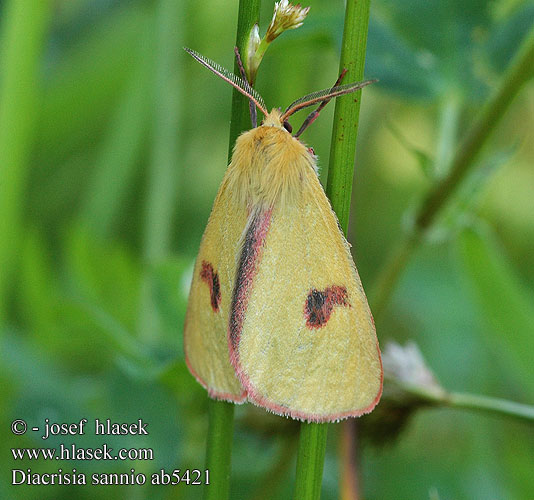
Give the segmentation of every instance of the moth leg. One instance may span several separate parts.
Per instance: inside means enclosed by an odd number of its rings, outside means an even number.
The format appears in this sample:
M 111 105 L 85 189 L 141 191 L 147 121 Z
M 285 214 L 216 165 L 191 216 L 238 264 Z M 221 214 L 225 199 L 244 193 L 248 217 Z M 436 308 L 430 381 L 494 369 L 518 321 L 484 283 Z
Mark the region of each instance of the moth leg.
M 303 123 L 300 128 L 294 136 L 295 137 L 299 137 L 304 131 L 310 125 L 315 121 L 321 111 L 331 99 L 331 98 L 323 100 L 318 108 L 310 113 L 307 117 Z M 339 86 L 343 79 L 347 71 L 345 68 L 341 73 L 333 87 Z
M 235 54 L 241 77 L 247 82 L 248 81 L 244 67 L 237 45 L 234 49 Z M 249 110 L 252 124 L 252 128 L 257 128 L 257 112 L 255 103 L 249 98 Z

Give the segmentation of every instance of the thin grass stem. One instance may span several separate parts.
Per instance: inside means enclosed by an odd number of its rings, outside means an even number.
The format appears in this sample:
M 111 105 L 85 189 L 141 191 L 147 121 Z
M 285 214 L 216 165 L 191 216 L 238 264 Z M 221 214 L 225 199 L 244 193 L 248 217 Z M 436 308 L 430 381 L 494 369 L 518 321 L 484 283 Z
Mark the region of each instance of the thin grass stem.
M 336 213 L 343 231 L 347 233 L 349 219 L 356 146 L 361 98 L 361 89 L 353 94 L 337 98 L 335 107 L 328 176 L 326 192 Z M 302 423 L 297 460 L 297 470 L 295 494 L 295 500 L 318 500 L 320 495 L 328 425 L 324 424 Z M 363 81 L 370 4 L 370 0 L 347 0 L 340 61 L 340 73 L 346 69 L 345 81 Z
M 327 436 L 328 424 L 320 424 L 302 423 L 300 430 L 299 442 L 297 456 L 297 468 L 294 500 L 315 500 L 320 498 Z
M 466 409 L 503 416 L 509 417 L 532 424 L 534 424 L 534 405 L 530 405 L 516 402 L 504 399 L 469 393 L 428 390 L 424 388 L 400 383 L 401 388 L 411 395 L 416 396 L 418 400 L 427 402 L 430 406 L 437 407 L 444 406 L 457 409 Z
M 209 423 L 206 450 L 206 464 L 205 468 L 209 470 L 210 484 L 204 485 L 203 500 L 227 500 L 230 496 L 231 456 L 234 421 L 234 404 L 226 402 L 209 399 L 208 404 L 208 413 Z
M 231 454 L 234 423 L 233 421 L 234 409 L 234 404 L 219 401 L 209 400 L 209 409 L 208 436 L 206 452 L 206 468 L 210 470 L 210 484 L 204 487 L 204 500 L 228 500 L 230 493 Z M 260 0 L 240 0 L 239 4 L 238 21 L 236 39 L 236 46 L 243 55 L 249 33 L 254 25 L 259 22 Z M 232 107 L 228 159 L 230 160 L 234 144 L 240 133 L 250 127 L 249 106 L 248 99 L 234 89 L 232 96 Z M 234 70 L 234 74 L 239 74 L 239 67 L 236 60 Z
M 484 396 L 480 395 L 465 393 L 450 393 L 444 402 L 452 407 L 469 409 L 492 413 L 503 416 L 511 417 L 534 424 L 534 406 L 515 402 L 503 399 Z

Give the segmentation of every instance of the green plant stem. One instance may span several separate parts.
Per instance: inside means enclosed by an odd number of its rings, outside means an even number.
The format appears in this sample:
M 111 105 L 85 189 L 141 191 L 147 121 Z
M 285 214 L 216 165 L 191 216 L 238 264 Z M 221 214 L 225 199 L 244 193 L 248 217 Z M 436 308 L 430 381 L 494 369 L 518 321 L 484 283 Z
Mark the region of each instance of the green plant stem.
M 238 22 L 236 40 L 236 44 L 243 59 L 249 34 L 254 25 L 259 22 L 259 16 L 261 0 L 240 0 L 238 15 Z M 230 129 L 229 146 L 228 161 L 230 161 L 235 141 L 242 131 L 250 129 L 249 100 L 234 88 L 232 95 L 232 109 Z M 234 74 L 240 75 L 239 67 L 236 60 L 234 63 Z
M 161 325 L 155 302 L 155 294 L 153 276 L 153 267 L 167 256 L 169 251 L 174 208 L 176 201 L 176 195 L 179 127 L 178 120 L 178 108 L 180 88 L 180 81 L 177 77 L 177 65 L 178 49 L 181 45 L 180 19 L 183 19 L 182 3 L 174 0 L 160 0 L 156 6 L 155 21 L 155 32 L 156 36 L 152 103 L 154 116 L 153 121 L 151 158 L 149 167 L 143 250 L 146 268 L 141 287 L 141 303 L 139 323 L 139 335 L 147 340 L 157 338 L 161 335 Z
M 457 136 L 461 107 L 461 100 L 457 92 L 453 91 L 445 96 L 442 102 L 438 137 L 439 137 L 434 165 L 434 174 L 435 178 L 440 178 L 444 176 L 450 161 L 450 156 L 454 149 L 457 140 Z
M 336 99 L 326 192 L 330 199 L 334 210 L 345 233 L 347 232 L 349 219 L 352 188 L 361 96 L 361 90 L 352 94 L 340 97 Z M 362 81 L 364 76 L 365 56 L 369 16 L 370 0 L 348 0 L 346 5 L 345 20 L 340 62 L 340 71 L 347 69 L 344 82 Z
M 226 402 L 209 400 L 209 419 L 208 438 L 206 452 L 206 468 L 210 470 L 210 485 L 204 487 L 204 500 L 225 500 L 229 499 L 230 485 L 231 455 L 233 428 L 234 405 Z M 260 0 L 240 0 L 239 5 L 236 45 L 242 54 L 250 32 L 255 23 L 259 23 Z M 241 132 L 249 127 L 250 123 L 248 99 L 234 89 L 232 96 L 232 108 L 228 159 L 230 161 L 235 141 Z M 234 73 L 239 74 L 239 69 L 236 62 L 234 68 Z
M 24 194 L 30 154 L 34 138 L 34 131 L 39 112 L 41 54 L 45 45 L 44 41 L 51 17 L 53 2 L 46 0 L 12 0 L 4 3 L 2 11 L 2 32 L 0 62 L 0 233 L 0 324 L 6 320 L 10 278 L 14 275 L 17 264 L 17 257 L 21 234 Z
M 294 499 L 298 500 L 319 499 L 320 497 L 327 436 L 328 424 L 309 424 L 303 423 L 300 428 L 300 432 L 297 459 L 297 469 Z
M 374 299 L 373 310 L 376 316 L 382 312 L 385 306 L 389 301 L 399 277 L 413 252 L 417 247 L 425 233 L 434 222 L 438 214 L 464 179 L 472 167 L 483 146 L 523 85 L 533 76 L 534 68 L 534 27 L 532 27 L 520 47 L 505 73 L 497 90 L 486 103 L 452 158 L 447 175 L 431 189 L 425 198 L 416 214 L 414 226 L 411 233 L 405 236 L 405 241 L 401 241 L 384 265 L 377 279 L 372 295 Z
M 453 408 L 462 408 L 484 412 L 491 413 L 502 416 L 507 416 L 530 423 L 534 423 L 534 406 L 515 402 L 508 400 L 475 394 L 454 392 L 448 392 L 444 390 L 426 390 L 418 386 L 405 385 L 398 381 L 394 381 L 405 391 L 421 400 L 427 401 L 433 406 L 445 406 Z
M 350 206 L 361 97 L 361 91 L 336 99 L 327 185 L 326 191 L 343 230 L 347 234 L 350 211 Z M 320 498 L 322 476 L 327 435 L 327 424 L 302 423 L 301 427 L 297 461 L 297 469 L 295 493 L 295 500 L 316 500 Z M 344 28 L 340 60 L 340 71 L 347 69 L 346 82 L 363 81 L 370 4 L 370 0 L 348 0 L 346 6 Z
M 231 462 L 231 455 L 233 432 L 234 404 L 226 402 L 209 399 L 208 404 L 208 409 L 209 425 L 207 438 L 206 457 L 206 466 L 205 468 L 209 470 L 210 484 L 204 486 L 204 500 L 225 500 L 229 498 L 230 486 Z
M 444 404 L 453 407 L 471 409 L 503 415 L 534 423 L 534 406 L 514 402 L 507 400 L 466 393 L 451 393 L 443 400 Z

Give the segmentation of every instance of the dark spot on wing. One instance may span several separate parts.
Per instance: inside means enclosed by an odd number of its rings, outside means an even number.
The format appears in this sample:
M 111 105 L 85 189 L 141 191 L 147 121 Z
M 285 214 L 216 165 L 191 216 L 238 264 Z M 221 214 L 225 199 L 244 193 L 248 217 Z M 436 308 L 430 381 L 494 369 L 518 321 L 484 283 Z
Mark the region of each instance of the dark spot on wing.
M 204 261 L 203 260 L 201 269 L 200 274 L 202 281 L 206 282 L 210 290 L 211 306 L 214 312 L 218 312 L 221 299 L 221 294 L 219 277 L 217 272 L 215 272 L 211 263 Z
M 332 313 L 334 306 L 343 306 L 350 307 L 348 301 L 346 288 L 335 285 L 326 288 L 324 291 L 313 289 L 308 293 L 305 304 L 304 313 L 306 320 L 306 326 L 311 329 L 320 328 L 328 322 Z

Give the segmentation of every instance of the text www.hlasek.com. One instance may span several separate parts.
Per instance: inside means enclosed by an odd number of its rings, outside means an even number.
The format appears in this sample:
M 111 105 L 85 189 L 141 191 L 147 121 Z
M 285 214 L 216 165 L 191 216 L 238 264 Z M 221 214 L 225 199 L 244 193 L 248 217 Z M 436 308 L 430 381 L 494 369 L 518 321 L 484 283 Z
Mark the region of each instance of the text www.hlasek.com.
M 78 448 L 75 444 L 69 445 L 60 444 L 59 449 L 55 448 L 12 448 L 11 450 L 14 460 L 20 460 L 24 459 L 37 460 L 41 459 L 48 460 L 149 460 L 153 460 L 153 450 L 149 448 L 121 448 L 116 453 L 112 453 L 113 449 L 104 444 L 99 448 Z

